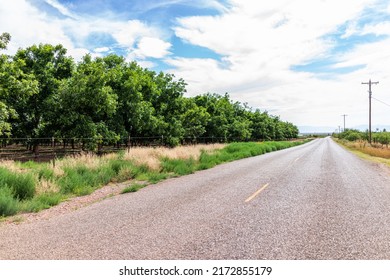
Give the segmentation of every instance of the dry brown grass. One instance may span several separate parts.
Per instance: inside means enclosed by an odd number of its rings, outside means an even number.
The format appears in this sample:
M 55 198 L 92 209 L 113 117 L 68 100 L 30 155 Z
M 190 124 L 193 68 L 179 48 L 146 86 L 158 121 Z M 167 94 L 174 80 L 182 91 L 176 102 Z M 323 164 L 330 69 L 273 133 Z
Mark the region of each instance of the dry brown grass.
M 347 147 L 351 149 L 356 150 L 374 157 L 378 157 L 388 159 L 390 159 L 390 149 L 385 146 L 377 145 L 374 144 L 372 145 L 364 141 L 359 141 L 353 142 L 343 141 L 342 144 Z
M 23 172 L 23 168 L 22 170 L 19 165 L 14 162 L 16 161 L 8 160 L 3 160 L 1 161 L 0 162 L 0 167 L 6 168 L 7 169 L 13 172 L 17 173 L 21 173 Z
M 56 176 L 60 176 L 64 175 L 64 168 L 69 167 L 74 167 L 78 165 L 83 165 L 87 167 L 87 168 L 96 169 L 108 160 L 108 158 L 104 157 L 99 157 L 94 154 L 90 153 L 86 153 L 84 154 L 66 157 L 60 160 L 56 161 L 56 164 L 54 168 L 52 167 Z
M 160 158 L 167 157 L 171 159 L 187 159 L 192 157 L 193 159 L 197 160 L 203 150 L 210 151 L 221 149 L 227 145 L 223 144 L 213 144 L 211 145 L 204 145 L 182 146 L 171 148 L 163 148 L 165 147 L 156 148 L 142 147 L 132 148 L 124 154 L 124 159 L 132 161 L 136 164 L 145 164 L 150 168 L 154 170 L 160 170 Z M 51 164 L 46 167 L 52 169 L 56 178 L 65 175 L 64 168 L 82 165 L 92 169 L 97 168 L 111 160 L 118 158 L 116 153 L 104 155 L 103 158 L 90 153 L 80 155 L 67 157 L 56 161 L 54 166 Z M 60 189 L 56 183 L 52 181 L 43 179 L 38 180 L 38 175 L 35 175 L 37 180 L 36 191 L 37 194 L 52 192 L 58 192 Z M 0 161 L 0 166 L 16 173 L 28 172 L 28 169 L 22 168 L 18 162 L 8 160 L 6 161 Z
M 203 145 L 183 146 L 172 148 L 167 148 L 163 147 L 157 148 L 145 148 L 139 147 L 130 149 L 130 151 L 126 153 L 124 158 L 127 160 L 131 160 L 138 164 L 146 164 L 150 168 L 157 171 L 160 167 L 160 159 L 166 157 L 172 159 L 187 159 L 192 158 L 196 160 L 200 157 L 202 151 L 211 151 L 221 149 L 227 145 L 223 144 L 212 144 L 210 145 Z
M 56 193 L 60 191 L 60 187 L 54 182 L 49 180 L 48 180 L 43 179 L 39 180 L 37 185 L 36 186 L 36 193 L 37 195 L 45 193 Z

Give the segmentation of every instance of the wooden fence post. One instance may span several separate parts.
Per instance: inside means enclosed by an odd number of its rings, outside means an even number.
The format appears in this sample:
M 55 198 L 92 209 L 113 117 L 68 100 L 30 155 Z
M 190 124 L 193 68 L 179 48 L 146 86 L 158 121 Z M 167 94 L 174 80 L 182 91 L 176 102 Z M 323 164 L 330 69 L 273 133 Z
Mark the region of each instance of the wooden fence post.
M 52 142 L 52 146 L 53 160 L 53 167 L 55 167 L 56 154 L 55 149 L 55 139 L 56 138 L 52 137 L 52 141 L 50 142 Z

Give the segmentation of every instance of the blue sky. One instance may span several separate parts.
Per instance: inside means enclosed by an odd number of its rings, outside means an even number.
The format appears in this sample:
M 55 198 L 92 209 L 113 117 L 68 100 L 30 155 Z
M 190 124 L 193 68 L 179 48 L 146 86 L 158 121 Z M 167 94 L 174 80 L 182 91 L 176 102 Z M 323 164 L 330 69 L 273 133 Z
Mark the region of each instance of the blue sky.
M 264 110 L 299 125 L 338 127 L 342 121 L 341 114 L 348 114 L 347 123 L 353 126 L 367 124 L 367 90 L 360 83 L 369 79 L 380 80 L 380 84 L 375 89 L 374 95 L 380 100 L 390 103 L 389 87 L 390 81 L 390 0 L 310 0 L 277 0 L 269 1 L 247 0 L 49 0 L 0 0 L 0 32 L 11 32 L 12 40 L 7 51 L 12 54 L 18 49 L 41 43 L 62 44 L 68 49 L 68 53 L 79 60 L 86 52 L 99 57 L 113 52 L 123 56 L 129 61 L 135 60 L 142 66 L 157 71 L 166 71 L 186 80 L 188 96 L 209 92 L 223 93 L 228 92 L 235 101 L 247 102 L 252 107 Z M 379 125 L 390 124 L 390 108 L 382 103 L 374 104 L 373 121 Z

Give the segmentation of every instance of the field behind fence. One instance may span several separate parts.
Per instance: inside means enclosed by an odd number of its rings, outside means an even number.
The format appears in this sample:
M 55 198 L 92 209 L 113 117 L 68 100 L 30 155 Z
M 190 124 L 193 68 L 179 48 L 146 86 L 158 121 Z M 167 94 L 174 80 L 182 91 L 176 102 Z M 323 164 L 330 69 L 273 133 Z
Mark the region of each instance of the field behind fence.
M 70 155 L 75 155 L 87 152 L 92 152 L 100 155 L 119 151 L 129 149 L 133 147 L 165 147 L 169 146 L 163 136 L 156 136 L 152 137 L 129 137 L 126 139 L 112 140 L 114 139 L 70 138 L 6 138 L 0 139 L 0 160 L 15 160 L 24 162 L 30 160 L 44 162 Z M 212 137 L 201 137 L 197 138 L 188 138 L 181 140 L 181 145 L 209 144 L 220 143 L 233 142 L 237 139 L 232 139 Z

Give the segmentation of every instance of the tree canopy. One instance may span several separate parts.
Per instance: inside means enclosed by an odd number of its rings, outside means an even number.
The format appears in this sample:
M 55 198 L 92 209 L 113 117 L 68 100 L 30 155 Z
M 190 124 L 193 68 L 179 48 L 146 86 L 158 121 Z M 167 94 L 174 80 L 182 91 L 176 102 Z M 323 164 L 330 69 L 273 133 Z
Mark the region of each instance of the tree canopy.
M 130 135 L 134 137 L 163 136 L 167 144 L 174 146 L 186 139 L 207 138 L 218 138 L 227 141 L 264 140 L 280 140 L 298 137 L 298 128 L 289 122 L 283 122 L 279 118 L 257 110 L 253 111 L 247 104 L 232 101 L 227 93 L 223 95 L 212 93 L 206 93 L 193 97 L 185 97 L 186 89 L 185 81 L 167 73 L 157 73 L 141 67 L 135 62 L 126 62 L 123 57 L 113 54 L 100 58 L 93 58 L 88 54 L 79 62 L 75 62 L 73 58 L 67 55 L 67 50 L 61 45 L 38 44 L 24 49 L 19 49 L 14 56 L 0 55 L 0 137 L 23 137 L 36 138 L 52 137 L 67 138 L 89 138 L 115 142 L 121 139 L 125 139 Z M 12 36 L 4 32 L 0 37 L 0 49 L 5 49 Z

